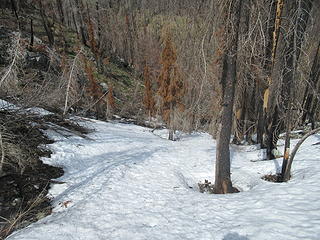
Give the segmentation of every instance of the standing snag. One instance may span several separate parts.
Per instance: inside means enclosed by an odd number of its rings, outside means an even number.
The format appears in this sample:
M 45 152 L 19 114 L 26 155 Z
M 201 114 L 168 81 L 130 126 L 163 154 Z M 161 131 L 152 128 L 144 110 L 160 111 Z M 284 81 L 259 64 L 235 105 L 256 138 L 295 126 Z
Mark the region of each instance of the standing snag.
M 230 151 L 229 147 L 233 120 L 233 110 L 236 79 L 236 68 L 238 36 L 240 17 L 242 2 L 241 0 L 230 0 L 230 8 L 223 7 L 223 13 L 226 19 L 223 24 L 226 24 L 224 28 L 225 33 L 222 44 L 226 44 L 222 50 L 222 68 L 220 80 L 220 86 L 222 90 L 221 108 L 220 117 L 218 125 L 216 157 L 215 176 L 214 192 L 218 194 L 223 194 L 237 192 L 239 191 L 232 186 L 230 168 L 231 168 L 230 159 Z

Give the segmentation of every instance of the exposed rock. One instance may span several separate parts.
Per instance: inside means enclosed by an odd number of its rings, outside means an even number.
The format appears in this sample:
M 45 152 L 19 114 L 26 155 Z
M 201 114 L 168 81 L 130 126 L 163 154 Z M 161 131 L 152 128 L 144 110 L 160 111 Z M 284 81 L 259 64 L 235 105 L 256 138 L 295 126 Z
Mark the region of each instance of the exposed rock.
M 46 72 L 48 70 L 50 62 L 50 59 L 46 54 L 38 52 L 32 52 L 28 51 L 25 58 L 25 64 L 24 68 L 30 69 L 35 69 Z

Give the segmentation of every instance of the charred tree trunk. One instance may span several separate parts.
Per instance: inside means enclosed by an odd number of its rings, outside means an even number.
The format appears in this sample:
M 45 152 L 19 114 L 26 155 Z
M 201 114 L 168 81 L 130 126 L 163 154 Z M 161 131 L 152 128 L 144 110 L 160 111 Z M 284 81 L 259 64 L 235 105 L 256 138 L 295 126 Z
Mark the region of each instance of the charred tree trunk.
M 46 32 L 48 38 L 49 44 L 52 47 L 54 44 L 54 35 L 52 27 L 52 24 L 50 24 L 49 20 L 46 14 L 45 13 L 44 7 L 42 1 L 43 0 L 40 0 L 39 3 L 40 13 L 42 20 L 43 25 Z
M 214 192 L 218 194 L 232 193 L 238 191 L 232 186 L 230 168 L 231 168 L 230 159 L 230 151 L 229 147 L 233 120 L 233 113 L 234 97 L 236 81 L 236 65 L 237 55 L 238 35 L 242 1 L 240 0 L 231 0 L 229 9 L 225 9 L 227 17 L 226 35 L 229 42 L 225 49 L 223 54 L 222 71 L 221 79 L 220 83 L 222 87 L 222 107 L 220 115 L 220 120 L 218 128 L 217 137 L 216 163 Z
M 273 109 L 273 114 L 269 117 L 271 118 L 266 121 L 271 123 L 266 127 L 265 132 L 266 130 L 266 140 L 265 138 L 266 151 L 267 159 L 274 159 L 275 157 L 272 150 L 277 148 L 277 141 L 279 137 L 279 128 L 280 130 L 281 126 L 279 126 L 279 111 L 277 106 L 276 105 L 274 111 Z
M 83 2 L 80 0 L 75 0 L 76 10 L 77 17 L 78 21 L 77 21 L 74 12 L 73 15 L 73 19 L 77 33 L 79 33 L 82 44 L 88 47 L 89 47 L 89 44 L 87 42 L 87 35 L 85 29 L 86 29 L 84 25 L 83 16 L 84 16 L 83 12 L 84 8 Z
M 284 105 L 285 117 L 285 127 L 286 133 L 284 154 L 282 166 L 282 177 L 286 182 L 290 177 L 290 170 L 288 171 L 288 163 L 290 152 L 290 135 L 291 129 L 292 107 L 292 103 L 294 98 L 292 88 L 295 84 L 295 79 L 297 68 L 297 62 L 300 56 L 301 46 L 304 39 L 304 35 L 307 25 L 309 17 L 312 7 L 312 0 L 302 0 L 297 3 L 293 2 L 288 3 L 288 13 L 292 20 L 294 24 L 288 28 L 287 32 L 288 38 L 285 54 L 284 69 L 282 73 L 283 75 L 283 79 L 282 96 Z
M 308 117 L 311 123 L 313 118 L 312 113 L 312 105 L 314 98 L 315 97 L 313 92 L 316 87 L 318 82 L 320 78 L 320 41 L 319 41 L 316 52 L 316 54 L 314 58 L 311 70 L 309 76 L 308 85 L 306 89 L 305 94 L 303 106 L 302 124 L 304 124 Z
M 245 126 L 246 138 L 246 142 L 248 142 L 250 144 L 254 144 L 255 142 L 252 138 L 253 135 L 255 131 L 255 123 L 257 119 L 255 115 L 254 114 L 256 110 L 256 104 L 257 106 L 256 100 L 257 98 L 255 90 L 256 86 L 256 82 L 254 82 L 251 93 L 251 96 L 249 96 L 250 102 L 249 100 L 249 105 L 246 112 L 246 118 L 245 116 L 246 122 Z
M 250 92 L 249 87 L 251 80 L 250 74 L 248 68 L 244 68 L 243 73 L 242 81 L 239 81 L 236 86 L 237 92 L 235 98 L 235 117 L 234 137 L 231 143 L 239 144 L 243 141 L 246 134 L 248 113 L 250 106 L 250 100 L 249 96 Z M 243 13 L 241 16 L 239 26 L 239 31 L 243 37 L 239 40 L 239 44 L 243 43 L 244 40 L 250 38 L 249 34 L 250 18 L 251 7 L 248 1 L 243 1 Z M 250 57 L 243 57 L 243 62 L 246 62 L 250 60 Z M 236 98 L 238 94 L 238 99 Z
M 18 13 L 18 9 L 17 4 L 15 0 L 11 0 L 11 4 L 12 10 L 17 20 L 18 27 L 20 30 L 21 25 L 20 27 L 20 23 Z
M 274 79 L 273 73 L 274 71 L 274 67 L 276 64 L 276 59 L 278 51 L 278 45 L 280 33 L 280 29 L 282 18 L 284 0 L 279 0 L 279 1 L 271 3 L 271 13 L 270 20 L 273 24 L 270 23 L 270 26 L 268 26 L 268 30 L 270 40 L 265 52 L 266 60 L 264 68 L 267 73 L 267 87 L 263 91 L 262 95 L 263 99 L 263 106 L 261 123 L 264 127 L 263 140 L 262 148 L 266 148 L 267 159 L 271 159 L 275 158 L 272 150 L 276 148 L 276 144 L 278 139 L 278 133 L 277 131 L 279 119 L 279 111 L 278 107 L 274 104 L 276 96 L 274 96 L 273 86 L 278 84 L 278 79 Z
M 256 88 L 257 102 L 256 110 L 257 120 L 256 130 L 257 136 L 257 144 L 260 144 L 260 147 L 263 148 L 264 146 L 263 138 L 264 134 L 264 119 L 263 104 L 262 95 L 262 91 L 259 85 L 257 83 Z
M 233 144 L 241 144 L 242 141 L 244 137 L 244 126 L 243 124 L 245 119 L 246 105 L 246 97 L 245 99 L 246 94 L 246 90 L 243 90 L 245 91 L 241 94 L 239 108 L 237 109 L 236 110 L 235 118 L 234 137 L 232 141 Z
M 33 23 L 33 19 L 30 19 L 30 46 L 33 47 L 34 41 L 34 36 Z
M 223 75 L 221 80 L 225 82 L 226 86 L 224 92 L 222 104 L 221 117 L 218 129 L 217 136 L 216 162 L 215 179 L 215 193 L 223 194 L 228 193 L 234 192 L 234 188 L 232 186 L 230 168 L 231 168 L 230 159 L 230 151 L 229 147 L 231 134 L 233 113 L 233 108 L 234 96 L 236 77 L 236 61 L 235 56 L 229 56 L 225 54 L 223 62 Z

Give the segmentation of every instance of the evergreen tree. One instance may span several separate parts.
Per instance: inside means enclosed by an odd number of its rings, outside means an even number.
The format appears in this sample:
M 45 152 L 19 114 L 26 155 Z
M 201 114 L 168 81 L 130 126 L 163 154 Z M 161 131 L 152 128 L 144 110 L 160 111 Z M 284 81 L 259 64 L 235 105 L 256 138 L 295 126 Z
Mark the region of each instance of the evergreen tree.
M 161 59 L 160 64 L 161 62 L 162 67 L 158 81 L 159 88 L 158 90 L 158 94 L 161 98 L 160 110 L 163 119 L 166 123 L 169 130 L 169 140 L 174 140 L 174 133 L 177 127 L 175 123 L 175 112 L 183 110 L 184 107 L 183 102 L 183 98 L 185 90 L 181 75 L 176 62 L 177 60 L 177 55 L 176 50 L 172 42 L 171 34 L 166 33 L 164 44 L 164 48 L 162 52 Z

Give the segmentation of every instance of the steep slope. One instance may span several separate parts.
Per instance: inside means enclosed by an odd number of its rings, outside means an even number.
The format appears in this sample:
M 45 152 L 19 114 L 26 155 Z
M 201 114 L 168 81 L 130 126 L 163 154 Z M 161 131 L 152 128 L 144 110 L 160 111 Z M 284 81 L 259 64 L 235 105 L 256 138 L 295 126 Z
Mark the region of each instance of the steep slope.
M 90 81 L 95 81 L 101 102 L 99 109 L 102 113 L 100 118 L 105 118 L 106 106 L 107 99 L 106 94 L 110 87 L 113 87 L 116 104 L 113 113 L 129 118 L 143 115 L 142 104 L 143 85 L 139 74 L 125 64 L 119 57 L 109 56 L 103 60 L 103 72 L 97 70 L 93 54 L 90 47 L 82 45 L 75 31 L 59 23 L 55 23 L 55 45 L 50 47 L 39 11 L 40 10 L 31 7 L 20 12 L 20 29 L 17 25 L 15 16 L 10 9 L 1 9 L 0 24 L 0 97 L 22 105 L 42 107 L 61 114 L 66 106 L 67 113 L 74 113 L 85 116 L 94 116 L 97 111 L 97 99 L 93 98 L 90 88 Z M 85 67 L 85 61 L 90 64 L 89 73 Z M 30 25 L 31 18 L 33 23 L 32 32 Z M 89 74 L 93 75 L 93 79 L 89 79 Z

